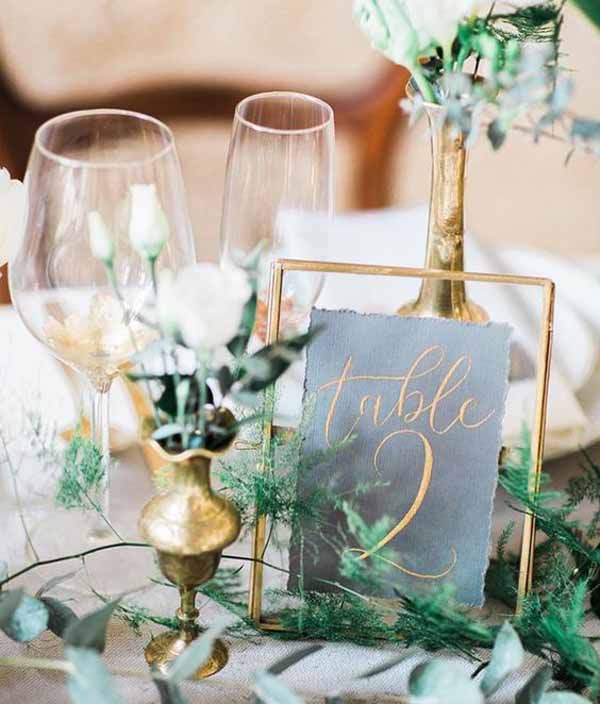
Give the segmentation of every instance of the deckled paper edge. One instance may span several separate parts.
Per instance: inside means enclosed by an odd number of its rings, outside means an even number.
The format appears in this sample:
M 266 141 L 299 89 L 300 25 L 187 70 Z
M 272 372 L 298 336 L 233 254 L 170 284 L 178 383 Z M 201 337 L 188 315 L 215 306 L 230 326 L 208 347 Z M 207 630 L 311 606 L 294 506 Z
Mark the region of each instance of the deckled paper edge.
M 498 430 L 494 463 L 494 480 L 487 517 L 487 543 L 488 547 L 481 562 L 481 587 L 480 598 L 478 602 L 459 602 L 466 606 L 471 606 L 480 608 L 485 605 L 485 578 L 491 561 L 492 539 L 492 527 L 493 511 L 497 492 L 499 475 L 498 460 L 502 446 L 502 430 L 506 409 L 506 405 L 510 384 L 509 378 L 510 370 L 510 346 L 513 329 L 509 323 L 505 322 L 489 321 L 483 324 L 470 321 L 460 321 L 444 318 L 435 318 L 435 320 L 443 324 L 453 325 L 457 324 L 466 327 L 488 328 L 493 326 L 506 329 L 503 359 L 505 366 L 505 389 L 501 405 L 501 420 L 498 426 Z M 395 314 L 360 312 L 345 308 L 335 309 L 312 306 L 308 330 L 311 330 L 314 320 L 313 316 L 316 311 L 326 313 L 344 313 L 364 317 L 397 320 L 399 316 Z M 299 423 L 303 426 L 305 402 L 309 394 L 307 384 L 311 350 L 312 345 L 308 344 L 306 354 L 306 360 L 302 399 L 302 412 Z M 303 452 L 305 438 L 301 437 L 300 452 Z M 414 316 L 404 316 L 408 318 L 417 320 L 426 319 Z M 289 558 L 291 558 L 292 536 L 290 534 L 290 543 Z

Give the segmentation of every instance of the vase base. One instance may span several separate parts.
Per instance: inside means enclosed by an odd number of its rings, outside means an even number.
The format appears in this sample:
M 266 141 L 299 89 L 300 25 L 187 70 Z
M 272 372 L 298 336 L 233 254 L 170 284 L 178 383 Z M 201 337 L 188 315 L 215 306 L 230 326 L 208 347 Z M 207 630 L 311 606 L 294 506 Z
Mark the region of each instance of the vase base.
M 167 673 L 170 665 L 185 649 L 190 644 L 177 632 L 165 632 L 149 642 L 145 649 L 145 657 L 149 666 L 156 669 L 163 674 Z M 191 679 L 200 680 L 212 676 L 221 670 L 228 663 L 228 651 L 226 645 L 219 639 L 214 642 L 212 653 L 202 666 L 197 670 Z
M 468 322 L 483 324 L 489 322 L 489 316 L 483 308 L 471 301 L 465 301 L 459 305 L 447 310 L 440 311 L 429 301 L 425 301 L 418 299 L 401 306 L 395 313 L 402 316 L 444 318 Z

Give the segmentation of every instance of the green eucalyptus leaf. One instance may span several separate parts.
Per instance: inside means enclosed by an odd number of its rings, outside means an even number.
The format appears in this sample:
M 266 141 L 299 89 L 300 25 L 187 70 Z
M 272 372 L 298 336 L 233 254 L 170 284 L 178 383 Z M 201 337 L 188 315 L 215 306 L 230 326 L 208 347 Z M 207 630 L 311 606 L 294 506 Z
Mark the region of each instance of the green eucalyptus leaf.
M 0 628 L 4 628 L 5 625 L 9 624 L 12 617 L 22 600 L 24 595 L 22 589 L 19 589 L 0 593 Z
M 99 655 L 94 651 L 86 648 L 66 647 L 65 655 L 74 668 L 74 672 L 68 675 L 67 686 L 70 699 L 73 704 L 120 704 L 121 700 L 114 687 L 110 674 Z
M 27 642 L 36 638 L 47 628 L 49 617 L 48 610 L 41 601 L 21 592 L 9 592 L 0 599 L 0 628 L 12 639 L 19 642 Z
M 483 704 L 485 698 L 477 685 L 461 667 L 454 663 L 439 659 L 435 659 L 419 665 L 411 672 L 409 680 L 409 690 L 411 697 L 411 702 L 416 702 L 421 699 L 425 700 L 430 704 Z
M 256 406 L 259 398 L 256 393 L 241 391 L 235 391 L 231 393 L 230 398 L 237 403 L 243 406 Z
M 163 375 L 160 380 L 163 388 L 162 392 L 156 403 L 156 405 L 160 410 L 171 418 L 175 418 L 177 413 L 177 400 L 174 377 L 171 375 Z
M 573 4 L 576 6 L 586 15 L 590 22 L 598 28 L 600 28 L 600 3 L 596 0 L 572 0 Z
M 91 613 L 86 615 L 69 625 L 64 632 L 63 637 L 67 644 L 76 647 L 92 649 L 101 653 L 104 651 L 106 644 L 106 634 L 109 622 L 113 614 L 122 599 L 120 598 L 108 603 L 101 608 Z
M 254 690 L 259 701 L 263 704 L 302 704 L 302 700 L 291 690 L 274 675 L 269 672 L 259 672 L 256 676 Z
M 243 361 L 243 366 L 246 373 L 247 374 L 260 381 L 267 380 L 271 377 L 272 371 L 272 360 L 266 356 L 260 356 L 256 355 L 245 357 Z M 279 352 L 282 354 L 283 350 Z
M 488 126 L 487 131 L 487 135 L 488 139 L 494 150 L 500 149 L 504 143 L 506 139 L 507 135 L 506 131 L 502 128 L 498 120 L 493 120 Z
M 383 673 L 397 666 L 414 656 L 414 652 L 408 652 L 385 662 L 370 669 L 358 676 L 358 679 L 367 679 Z
M 233 356 L 237 358 L 241 356 L 245 353 L 247 346 L 253 330 L 256 316 L 257 300 L 257 294 L 254 292 L 245 304 L 239 329 L 238 334 L 228 343 L 227 347 Z
M 278 660 L 270 666 L 266 671 L 273 675 L 278 675 L 312 654 L 320 650 L 324 647 L 319 644 L 312 644 L 305 647 L 301 648 L 286 656 Z
M 161 704 L 185 704 L 185 701 L 178 686 L 173 682 L 161 677 L 155 677 L 153 681 L 159 693 Z
M 183 433 L 184 428 L 181 424 L 173 423 L 168 423 L 157 428 L 152 434 L 152 438 L 158 441 Z
M 540 704 L 590 704 L 589 700 L 579 695 L 572 692 L 560 692 L 549 692 L 543 695 Z
M 52 578 L 43 584 L 38 590 L 35 595 L 37 599 L 47 592 L 53 589 L 76 575 L 78 571 L 73 571 L 68 573 L 56 576 Z
M 542 700 L 551 681 L 552 677 L 552 670 L 550 666 L 545 665 L 538 670 L 528 681 L 520 691 L 516 694 L 515 704 L 541 704 Z
M 127 379 L 133 382 L 146 381 L 163 381 L 163 374 L 142 373 L 134 372 L 129 372 L 124 375 L 128 378 Z
M 220 367 L 216 373 L 216 376 L 222 396 L 226 396 L 230 390 L 235 380 L 233 374 L 228 366 L 224 365 L 225 366 Z
M 179 382 L 176 387 L 176 398 L 178 414 L 184 415 L 186 408 L 189 399 L 191 386 L 191 382 L 190 378 L 185 378 Z
M 289 367 L 293 362 L 300 358 L 302 350 L 320 330 L 315 328 L 307 333 L 291 338 L 278 341 L 263 348 L 255 354 L 241 361 L 244 374 L 241 379 L 239 388 L 236 388 L 236 393 L 256 393 L 266 388 L 276 381 Z M 258 374 L 253 370 L 258 370 Z
M 47 628 L 57 636 L 62 638 L 67 627 L 76 621 L 78 617 L 71 608 L 67 606 L 63 603 L 56 599 L 51 597 L 41 597 L 40 599 L 47 609 L 49 616 Z
M 194 641 L 187 647 L 183 651 L 171 665 L 168 672 L 167 679 L 172 682 L 177 683 L 181 682 L 192 677 L 197 670 L 203 665 L 210 656 L 212 652 L 214 643 L 225 627 L 223 623 L 218 623 L 205 631 L 198 639 Z
M 514 628 L 506 621 L 497 635 L 493 648 L 490 662 L 486 669 L 480 685 L 484 694 L 488 697 L 497 690 L 507 676 L 521 667 L 525 657 L 525 653 L 519 637 Z

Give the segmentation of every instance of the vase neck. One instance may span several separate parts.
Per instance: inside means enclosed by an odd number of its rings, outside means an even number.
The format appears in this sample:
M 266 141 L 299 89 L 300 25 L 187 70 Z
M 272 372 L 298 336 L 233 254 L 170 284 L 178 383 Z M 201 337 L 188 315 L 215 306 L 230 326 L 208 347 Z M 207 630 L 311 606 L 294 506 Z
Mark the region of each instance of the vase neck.
M 210 471 L 211 459 L 203 457 L 195 457 L 179 463 L 174 464 L 175 470 L 173 482 L 173 487 L 177 490 L 189 491 L 191 489 L 197 492 L 208 495 L 212 493 L 210 482 Z
M 432 171 L 429 218 L 425 268 L 454 272 L 464 271 L 464 191 L 467 151 L 463 135 L 441 120 L 439 106 L 425 106 L 430 127 L 431 141 Z M 474 320 L 479 318 L 479 313 L 467 300 L 464 281 L 452 281 L 440 279 L 423 279 L 417 299 L 408 312 L 413 315 L 449 318 L 460 320 Z
M 428 111 L 431 136 L 432 171 L 426 264 L 427 268 L 431 268 L 452 271 L 462 271 L 464 264 L 464 192 L 467 152 L 462 134 L 456 134 L 456 130 L 447 124 L 440 124 L 439 116 L 434 112 Z

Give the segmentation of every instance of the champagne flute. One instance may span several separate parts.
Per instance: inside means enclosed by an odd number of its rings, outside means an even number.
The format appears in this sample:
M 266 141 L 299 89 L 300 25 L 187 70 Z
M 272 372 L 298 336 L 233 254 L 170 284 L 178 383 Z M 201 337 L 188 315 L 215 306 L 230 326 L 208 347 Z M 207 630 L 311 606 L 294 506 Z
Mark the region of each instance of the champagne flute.
M 326 259 L 328 233 L 334 210 L 334 120 L 332 108 L 320 99 L 295 92 L 270 92 L 250 96 L 239 103 L 236 108 L 228 156 L 221 233 L 221 263 L 239 265 L 261 244 L 258 279 L 257 323 L 255 329 L 255 343 L 265 340 L 268 286 L 270 265 L 276 258 L 312 259 Z M 323 279 L 321 274 L 295 273 L 286 275 L 282 301 L 282 334 L 294 334 L 306 326 L 308 315 L 321 290 Z
M 92 399 L 91 425 L 92 440 L 101 453 L 102 476 L 89 500 L 96 509 L 88 538 L 104 540 L 115 527 L 110 515 L 109 484 L 109 390 L 116 375 L 147 342 L 151 331 L 144 323 L 144 309 L 161 268 L 175 269 L 194 260 L 194 245 L 185 199 L 183 184 L 172 132 L 155 118 L 129 111 L 102 109 L 73 112 L 56 117 L 43 124 L 36 133 L 26 174 L 28 210 L 24 237 L 10 271 L 11 295 L 18 312 L 29 331 L 60 360 L 84 376 L 90 384 Z M 141 257 L 130 234 L 134 217 L 138 231 L 150 205 L 161 209 L 170 234 L 152 267 Z M 105 235 L 104 247 L 110 248 L 110 263 L 91 239 L 92 219 Z

